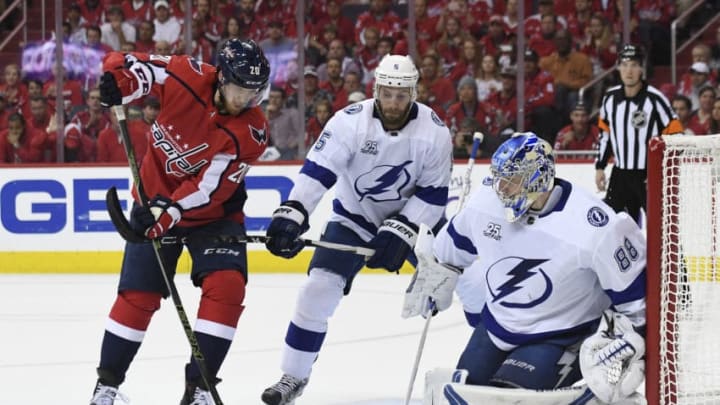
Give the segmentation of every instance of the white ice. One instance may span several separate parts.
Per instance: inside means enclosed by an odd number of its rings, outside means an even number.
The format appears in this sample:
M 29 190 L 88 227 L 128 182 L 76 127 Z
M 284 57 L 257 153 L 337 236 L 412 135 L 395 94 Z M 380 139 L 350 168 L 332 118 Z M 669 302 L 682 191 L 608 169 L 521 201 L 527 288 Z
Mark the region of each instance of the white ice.
M 115 298 L 117 275 L 5 275 L 0 279 L 0 404 L 55 405 L 88 404 L 95 381 L 101 341 L 108 312 Z M 400 317 L 404 290 L 410 277 L 364 270 L 355 280 L 352 293 L 344 298 L 330 322 L 328 335 L 304 395 L 297 401 L 296 405 L 398 405 L 403 403 L 424 322 L 422 318 L 405 320 Z M 251 274 L 244 311 L 233 344 L 219 376 L 223 381 L 217 388 L 225 405 L 260 405 L 260 392 L 280 378 L 279 362 L 286 328 L 292 312 L 298 287 L 306 275 L 294 274 Z M 154 317 L 143 344 L 120 390 L 129 397 L 131 405 L 177 404 L 182 394 L 184 381 L 183 368 L 189 357 L 189 346 L 171 301 L 164 299 L 162 308 Z M 460 304 L 456 301 L 451 308 L 432 319 L 413 392 L 413 404 L 421 404 L 424 372 L 437 366 L 453 367 L 471 332 L 464 319 Z M 175 280 L 189 318 L 194 322 L 200 290 L 191 286 L 187 274 L 179 274 Z

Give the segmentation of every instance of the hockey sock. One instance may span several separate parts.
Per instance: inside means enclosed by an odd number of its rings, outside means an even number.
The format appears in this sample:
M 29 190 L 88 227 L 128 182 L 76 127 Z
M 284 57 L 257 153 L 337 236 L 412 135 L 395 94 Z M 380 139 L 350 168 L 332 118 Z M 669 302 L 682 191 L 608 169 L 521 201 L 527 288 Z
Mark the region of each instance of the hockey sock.
M 222 270 L 210 273 L 202 281 L 202 295 L 199 306 L 197 319 L 194 330 L 209 373 L 212 378 L 216 375 L 228 352 L 234 336 L 239 318 L 244 308 L 243 304 L 245 293 L 245 277 L 237 270 Z M 186 370 L 186 379 L 190 381 L 197 380 L 200 375 L 196 362 L 192 359 Z
M 118 385 L 124 381 L 125 374 L 141 344 L 153 314 L 160 307 L 161 293 L 138 291 L 122 291 L 118 295 L 109 315 L 107 322 L 101 349 L 101 355 L 99 367 L 99 374 L 102 380 L 102 373 L 115 376 L 114 381 L 104 381 L 110 385 Z
M 287 331 L 281 367 L 283 372 L 299 379 L 308 378 L 313 364 L 317 357 L 327 332 L 328 319 L 334 312 L 343 296 L 343 291 L 345 284 L 345 279 L 341 276 L 319 268 L 311 269 L 310 275 L 301 289 L 298 297 L 295 312 Z

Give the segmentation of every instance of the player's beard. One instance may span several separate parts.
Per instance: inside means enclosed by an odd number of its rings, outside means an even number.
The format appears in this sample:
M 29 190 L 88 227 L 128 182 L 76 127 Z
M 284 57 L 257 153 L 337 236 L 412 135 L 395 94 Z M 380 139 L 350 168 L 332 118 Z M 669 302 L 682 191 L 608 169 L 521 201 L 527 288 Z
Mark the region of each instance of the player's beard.
M 398 129 L 402 127 L 407 120 L 412 103 L 409 103 L 405 110 L 393 109 L 389 109 L 383 110 L 378 100 L 375 104 L 377 110 L 379 114 L 382 119 L 383 126 L 387 129 Z

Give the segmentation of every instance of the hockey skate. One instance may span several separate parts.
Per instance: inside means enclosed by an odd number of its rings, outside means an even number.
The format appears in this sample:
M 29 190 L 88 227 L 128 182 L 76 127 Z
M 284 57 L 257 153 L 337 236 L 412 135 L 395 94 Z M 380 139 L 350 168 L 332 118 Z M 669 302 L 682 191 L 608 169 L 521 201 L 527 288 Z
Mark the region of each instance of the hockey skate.
M 180 405 L 213 405 L 215 404 L 209 391 L 205 390 L 198 386 L 193 386 L 187 385 L 185 393 L 181 400 Z
M 304 388 L 308 382 L 308 378 L 301 380 L 287 374 L 283 374 L 280 381 L 265 390 L 262 395 L 261 398 L 264 403 L 270 405 L 289 405 L 294 404 L 294 400 L 302 394 Z
M 128 398 L 118 391 L 117 387 L 105 385 L 98 381 L 95 389 L 93 397 L 91 400 L 90 405 L 113 405 L 128 404 L 129 402 Z

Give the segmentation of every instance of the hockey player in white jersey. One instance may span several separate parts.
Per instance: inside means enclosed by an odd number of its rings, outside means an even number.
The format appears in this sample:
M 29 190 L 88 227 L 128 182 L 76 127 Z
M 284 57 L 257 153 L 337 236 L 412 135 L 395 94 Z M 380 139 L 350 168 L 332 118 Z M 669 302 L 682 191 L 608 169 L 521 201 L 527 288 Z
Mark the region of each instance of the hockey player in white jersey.
M 282 378 L 262 393 L 262 401 L 270 405 L 288 404 L 300 395 L 310 376 L 312 364 L 317 358 L 327 331 L 327 320 L 333 313 L 344 295 L 349 293 L 353 279 L 364 266 L 396 272 L 412 252 L 419 223 L 435 225 L 442 219 L 447 201 L 452 162 L 452 144 L 449 130 L 430 108 L 415 101 L 418 72 L 410 57 L 398 55 L 386 55 L 375 70 L 374 98 L 353 104 L 336 113 L 326 125 L 317 141 L 309 152 L 289 197 L 274 213 L 266 235 L 270 237 L 267 247 L 273 254 L 288 258 L 295 256 L 304 246 L 297 238 L 308 229 L 308 217 L 328 189 L 335 186 L 333 212 L 320 239 L 327 241 L 371 248 L 376 251 L 369 259 L 354 254 L 316 248 L 309 270 L 309 276 L 299 292 L 295 311 L 287 331 L 281 364 Z
M 420 263 L 406 297 L 402 316 L 427 315 L 431 301 L 440 312 L 449 307 L 458 278 L 462 279 L 458 293 L 474 331 L 457 364 L 457 368 L 469 371 L 465 384 L 539 390 L 552 390 L 572 385 L 585 375 L 592 392 L 604 402 L 612 403 L 633 393 L 642 380 L 643 333 L 645 322 L 645 285 L 646 243 L 643 233 L 626 213 L 617 213 L 593 195 L 556 176 L 551 146 L 531 132 L 515 134 L 493 154 L 490 175 L 476 191 L 463 209 L 442 228 L 424 253 L 421 246 L 430 235 L 421 235 L 416 248 Z M 484 302 L 480 308 L 472 294 L 478 294 L 478 288 L 483 288 Z M 582 373 L 579 366 L 580 345 L 587 357 Z M 613 310 L 608 317 L 617 322 L 600 322 L 605 310 Z

